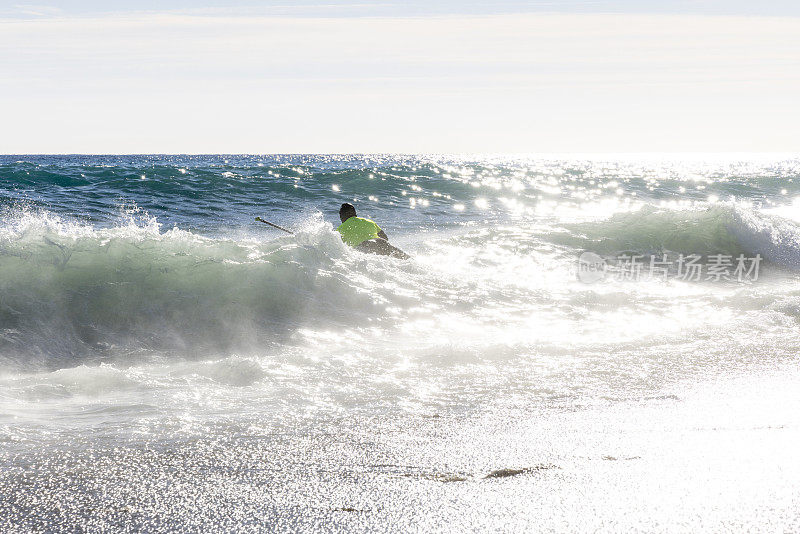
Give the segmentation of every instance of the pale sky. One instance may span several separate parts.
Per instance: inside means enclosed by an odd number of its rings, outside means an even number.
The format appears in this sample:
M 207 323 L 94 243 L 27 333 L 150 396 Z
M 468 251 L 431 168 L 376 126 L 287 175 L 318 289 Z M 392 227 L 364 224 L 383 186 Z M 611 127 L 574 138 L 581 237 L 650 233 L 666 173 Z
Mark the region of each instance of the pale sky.
M 434 152 L 594 153 L 611 152 L 798 152 L 800 145 L 800 10 L 797 2 L 650 2 L 596 1 L 479 3 L 475 2 L 339 3 L 237 1 L 234 6 L 212 1 L 135 2 L 74 0 L 51 5 L 0 4 L 0 153 L 185 153 Z

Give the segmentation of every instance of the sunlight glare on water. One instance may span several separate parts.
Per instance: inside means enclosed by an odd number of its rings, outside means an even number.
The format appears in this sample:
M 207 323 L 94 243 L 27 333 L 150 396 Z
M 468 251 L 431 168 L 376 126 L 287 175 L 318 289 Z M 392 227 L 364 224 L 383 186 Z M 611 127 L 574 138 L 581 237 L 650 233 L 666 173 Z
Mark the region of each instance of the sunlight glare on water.
M 799 526 L 794 497 L 800 464 L 792 452 L 800 426 L 797 394 L 800 300 L 797 160 L 700 161 L 374 156 L 179 156 L 76 157 L 0 158 L 0 378 L 0 529 L 44 530 L 54 517 L 90 530 L 234 530 L 253 523 L 278 530 L 323 529 L 349 531 L 490 529 L 501 516 L 508 530 L 588 531 L 794 530 Z M 335 230 L 343 201 L 378 223 L 411 260 L 371 256 L 345 247 Z M 682 280 L 675 261 L 690 256 L 762 256 L 758 279 Z M 626 255 L 672 261 L 664 276 L 625 277 Z M 589 283 L 581 279 L 579 257 L 589 251 L 604 263 L 602 277 Z M 256 214 L 295 232 L 292 236 L 252 221 Z

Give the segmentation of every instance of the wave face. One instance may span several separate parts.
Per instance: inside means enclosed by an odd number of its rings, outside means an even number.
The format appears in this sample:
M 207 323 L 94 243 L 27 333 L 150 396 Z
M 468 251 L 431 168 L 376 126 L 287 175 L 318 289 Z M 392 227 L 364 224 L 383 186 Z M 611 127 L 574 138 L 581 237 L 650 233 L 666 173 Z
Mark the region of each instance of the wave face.
M 735 205 L 717 205 L 690 210 L 671 210 L 645 206 L 635 212 L 616 214 L 602 221 L 576 223 L 567 225 L 570 232 L 554 239 L 559 242 L 610 256 L 626 252 L 650 255 L 658 255 L 666 253 L 695 254 L 706 256 L 711 254 L 761 256 L 768 261 L 791 268 L 800 268 L 800 225 L 784 218 Z
M 65 223 L 52 215 L 23 212 L 12 215 L 0 238 L 0 333 L 0 353 L 6 359 L 52 367 L 70 366 L 89 360 L 167 352 L 193 356 L 235 352 L 287 342 L 292 332 L 301 325 L 347 329 L 344 317 L 356 321 L 377 311 L 375 304 L 378 298 L 360 289 L 342 261 L 349 252 L 328 226 L 313 223 L 296 237 L 262 241 L 251 239 L 212 239 L 176 229 L 162 232 L 156 220 L 130 221 L 125 225 L 101 230 L 83 224 Z
M 419 344 L 419 337 L 398 334 L 413 324 L 426 340 L 458 335 L 466 345 L 534 318 L 555 332 L 574 329 L 568 312 L 544 314 L 536 307 L 560 302 L 571 309 L 585 300 L 585 286 L 571 290 L 574 259 L 585 249 L 610 258 L 620 253 L 762 255 L 767 263 L 788 277 L 800 266 L 800 229 L 792 217 L 800 194 L 797 161 L 708 163 L 557 161 L 500 158 L 396 157 L 380 156 L 213 156 L 3 157 L 0 161 L 0 202 L 4 215 L 0 233 L 0 360 L 11 369 L 55 369 L 96 362 L 205 357 L 298 347 L 327 332 L 339 332 L 339 339 L 387 340 L 380 350 Z M 395 241 L 417 257 L 408 263 L 360 255 L 343 246 L 335 233 L 337 206 L 344 201 L 354 202 L 361 211 L 379 222 Z M 251 222 L 257 214 L 298 231 L 291 237 Z M 525 334 L 522 342 L 539 342 L 542 338 Z

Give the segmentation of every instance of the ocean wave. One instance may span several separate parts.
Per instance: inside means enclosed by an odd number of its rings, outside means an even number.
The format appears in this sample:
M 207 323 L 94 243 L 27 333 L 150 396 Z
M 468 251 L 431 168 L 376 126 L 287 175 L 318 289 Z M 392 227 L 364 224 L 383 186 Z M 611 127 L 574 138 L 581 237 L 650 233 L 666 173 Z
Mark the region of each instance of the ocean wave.
M 767 214 L 751 208 L 727 204 L 716 204 L 700 209 L 670 209 L 647 206 L 629 213 L 618 213 L 604 220 L 564 225 L 566 231 L 554 232 L 549 239 L 553 242 L 610 256 L 626 253 L 648 254 L 674 253 L 708 255 L 717 254 L 734 255 L 761 255 L 766 261 L 789 268 L 800 268 L 800 225 L 779 216 Z
M 569 325 L 590 313 L 628 306 L 639 309 L 656 297 L 637 298 L 634 288 L 618 288 L 609 293 L 575 285 L 573 267 L 580 250 L 592 250 L 610 257 L 620 253 L 759 254 L 770 264 L 795 268 L 800 257 L 800 228 L 788 219 L 733 205 L 712 205 L 706 209 L 680 210 L 647 208 L 588 223 L 471 227 L 421 235 L 411 250 L 416 259 L 407 262 L 361 254 L 346 247 L 330 224 L 315 216 L 296 226 L 294 236 L 229 232 L 223 237 L 208 237 L 177 228 L 164 230 L 156 219 L 132 208 L 114 227 L 97 227 L 85 222 L 63 219 L 50 212 L 25 209 L 8 211 L 0 230 L 0 362 L 6 368 L 61 368 L 107 361 L 216 358 L 222 355 L 279 352 L 290 346 L 335 345 L 352 338 L 355 349 L 385 351 L 463 338 L 468 348 L 498 334 L 511 341 L 506 331 L 513 328 L 520 342 L 560 335 L 555 325 Z M 538 324 L 539 331 L 519 327 L 524 324 Z
M 95 359 L 174 351 L 190 356 L 259 348 L 290 341 L 291 334 L 304 325 L 342 330 L 385 308 L 392 292 L 372 291 L 363 287 L 370 279 L 354 271 L 353 251 L 346 248 L 330 226 L 319 221 L 311 221 L 294 236 L 264 241 L 253 239 L 213 239 L 177 229 L 162 231 L 155 220 L 144 217 L 107 229 L 96 229 L 86 224 L 65 221 L 47 212 L 16 212 L 0 229 L 0 358 L 11 364 L 57 368 Z M 391 263 L 389 259 L 373 257 L 358 260 Z

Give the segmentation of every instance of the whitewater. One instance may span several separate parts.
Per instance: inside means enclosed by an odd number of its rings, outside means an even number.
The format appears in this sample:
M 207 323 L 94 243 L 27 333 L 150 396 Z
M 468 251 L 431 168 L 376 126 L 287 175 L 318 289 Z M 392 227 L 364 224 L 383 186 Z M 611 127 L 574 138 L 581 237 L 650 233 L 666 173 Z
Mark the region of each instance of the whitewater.
M 154 156 L 0 156 L 0 531 L 435 531 L 790 531 L 799 529 L 800 422 L 800 159 L 788 156 L 523 157 L 519 156 L 260 155 Z M 406 261 L 360 253 L 345 246 L 335 230 L 343 201 L 377 222 L 412 259 Z M 706 265 L 714 256 L 760 258 L 758 277 L 682 280 L 676 259 L 692 255 Z M 622 276 L 625 256 L 670 260 L 664 276 Z M 582 279 L 580 257 L 590 251 L 609 268 L 601 280 Z M 254 221 L 257 215 L 294 231 L 290 236 Z

